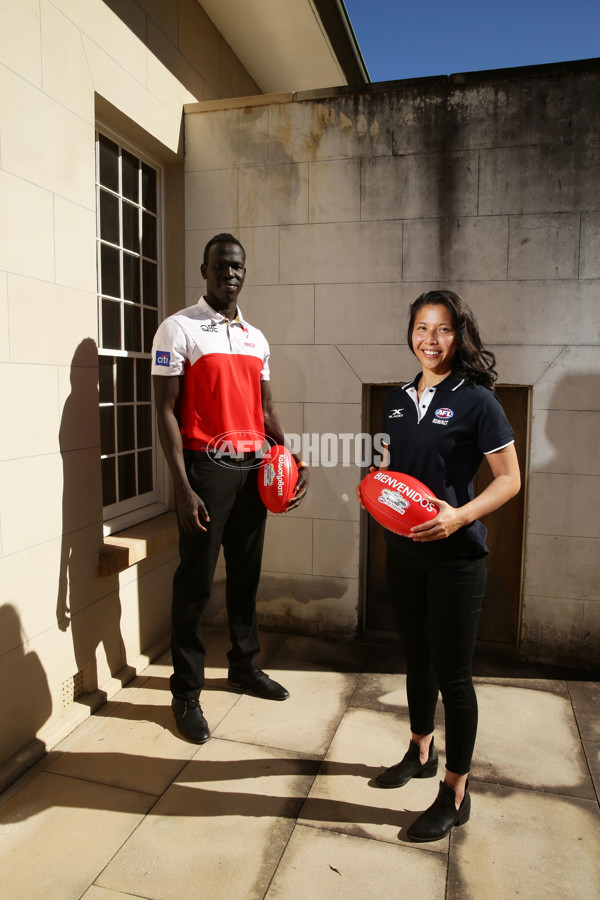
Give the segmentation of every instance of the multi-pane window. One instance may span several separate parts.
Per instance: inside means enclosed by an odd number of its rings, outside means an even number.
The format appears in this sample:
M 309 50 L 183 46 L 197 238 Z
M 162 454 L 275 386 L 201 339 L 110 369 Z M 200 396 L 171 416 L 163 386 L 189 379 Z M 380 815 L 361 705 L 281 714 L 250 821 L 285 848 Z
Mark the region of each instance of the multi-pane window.
M 151 344 L 158 324 L 160 296 L 159 261 L 159 170 L 100 132 L 97 136 L 97 222 L 99 341 L 99 383 L 103 501 L 106 516 L 118 515 L 149 504 L 157 500 L 155 437 L 151 401 Z

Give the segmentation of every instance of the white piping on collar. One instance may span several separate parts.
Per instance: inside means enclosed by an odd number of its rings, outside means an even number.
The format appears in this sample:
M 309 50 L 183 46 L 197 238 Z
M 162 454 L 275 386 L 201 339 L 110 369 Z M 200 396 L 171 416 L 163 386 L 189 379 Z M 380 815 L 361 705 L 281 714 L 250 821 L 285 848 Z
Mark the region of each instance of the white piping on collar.
M 411 388 L 415 388 L 415 378 L 412 381 L 402 386 L 402 389 L 406 391 Z M 451 393 L 459 389 L 465 381 L 465 379 L 461 379 L 456 386 L 451 389 Z M 438 385 L 435 386 L 436 390 L 439 385 Z

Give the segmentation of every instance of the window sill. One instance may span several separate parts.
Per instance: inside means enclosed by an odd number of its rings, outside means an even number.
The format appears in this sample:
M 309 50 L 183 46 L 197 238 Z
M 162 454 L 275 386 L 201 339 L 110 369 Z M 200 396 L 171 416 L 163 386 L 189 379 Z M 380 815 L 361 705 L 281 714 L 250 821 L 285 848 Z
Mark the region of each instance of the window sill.
M 97 576 L 104 577 L 117 574 L 158 552 L 170 546 L 178 541 L 178 527 L 175 513 L 171 512 L 143 522 L 106 537 L 97 558 Z

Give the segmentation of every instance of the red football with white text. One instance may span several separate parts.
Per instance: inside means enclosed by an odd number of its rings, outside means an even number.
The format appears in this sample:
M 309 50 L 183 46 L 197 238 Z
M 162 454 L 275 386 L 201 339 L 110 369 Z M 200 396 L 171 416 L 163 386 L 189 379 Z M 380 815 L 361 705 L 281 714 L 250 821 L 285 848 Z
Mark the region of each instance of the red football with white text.
M 422 524 L 434 518 L 439 509 L 425 498 L 436 496 L 426 486 L 416 479 L 406 474 L 390 471 L 370 472 L 363 480 L 360 486 L 362 502 L 373 518 L 387 529 L 398 535 L 408 536 L 412 527 Z
M 282 445 L 274 445 L 264 456 L 258 470 L 258 490 L 262 501 L 268 510 L 274 513 L 282 513 L 286 509 L 288 504 L 293 497 L 298 478 L 298 469 L 290 451 Z

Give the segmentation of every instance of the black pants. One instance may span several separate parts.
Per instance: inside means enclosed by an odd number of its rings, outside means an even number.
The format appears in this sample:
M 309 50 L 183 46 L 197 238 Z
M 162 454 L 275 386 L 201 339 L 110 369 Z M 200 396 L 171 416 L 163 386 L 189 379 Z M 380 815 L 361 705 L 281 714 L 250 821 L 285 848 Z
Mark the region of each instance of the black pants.
M 202 638 L 201 619 L 210 597 L 212 584 L 221 544 L 224 549 L 226 568 L 226 602 L 232 648 L 228 654 L 230 667 L 248 666 L 260 649 L 255 601 L 260 575 L 266 516 L 266 510 L 258 494 L 254 459 L 220 465 L 203 453 L 184 450 L 186 470 L 191 487 L 205 503 L 211 522 L 202 521 L 208 532 L 186 532 L 180 526 L 180 564 L 174 575 L 172 613 L 172 654 L 174 671 L 170 683 L 173 695 L 188 698 L 197 698 L 204 684 L 205 645 Z
M 469 773 L 476 735 L 478 718 L 477 701 L 472 679 L 472 664 L 479 618 L 482 606 L 487 574 L 485 559 L 427 560 L 412 557 L 388 546 L 386 569 L 388 594 L 394 612 L 397 628 L 405 646 L 407 666 L 407 692 L 411 731 L 419 735 L 426 735 L 434 731 L 434 717 L 439 691 L 442 695 L 445 712 L 446 766 L 452 773 L 463 774 Z

